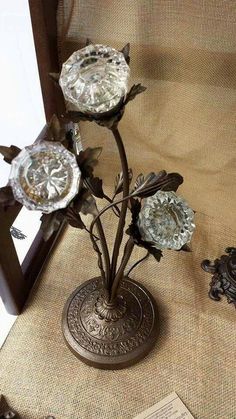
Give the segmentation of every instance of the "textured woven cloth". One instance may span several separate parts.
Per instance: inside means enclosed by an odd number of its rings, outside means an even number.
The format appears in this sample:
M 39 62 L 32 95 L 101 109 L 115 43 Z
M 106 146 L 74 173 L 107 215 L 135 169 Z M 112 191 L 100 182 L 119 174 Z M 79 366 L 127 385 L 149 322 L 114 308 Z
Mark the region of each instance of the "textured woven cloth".
M 58 44 L 62 61 L 84 44 L 87 37 L 98 43 L 104 43 L 120 49 L 128 40 L 131 44 L 131 83 L 143 83 L 148 90 L 128 105 L 120 126 L 130 165 L 136 174 L 162 170 L 179 171 L 186 180 L 179 190 L 197 212 L 196 219 L 197 228 L 192 241 L 193 252 L 189 254 L 166 251 L 160 265 L 151 257 L 132 272 L 132 277 L 146 286 L 156 299 L 159 306 L 162 333 L 153 351 L 142 361 L 131 368 L 120 371 L 100 371 L 84 365 L 68 350 L 63 340 L 60 326 L 62 309 L 70 293 L 80 284 L 98 274 L 97 261 L 86 233 L 68 227 L 52 255 L 23 313 L 18 319 L 0 353 L 0 392 L 8 396 L 10 403 L 26 419 L 37 419 L 51 413 L 58 419 L 89 419 L 132 418 L 173 391 L 177 392 L 196 419 L 236 419 L 236 343 L 235 310 L 225 302 L 216 303 L 207 298 L 210 276 L 201 270 L 200 263 L 206 257 L 213 258 L 222 254 L 226 246 L 235 245 L 236 235 L 235 217 L 236 213 L 236 147 L 235 143 L 236 79 L 235 73 L 236 1 L 181 1 L 157 0 L 149 1 L 80 0 L 60 2 L 58 16 Z M 116 148 L 110 132 L 91 123 L 82 123 L 81 129 L 84 146 L 103 145 L 103 151 L 97 173 L 104 178 L 107 191 L 111 193 L 115 174 L 120 171 Z M 104 221 L 110 244 L 114 236 L 114 218 L 111 213 Z M 143 255 L 144 250 L 136 248 L 131 263 Z

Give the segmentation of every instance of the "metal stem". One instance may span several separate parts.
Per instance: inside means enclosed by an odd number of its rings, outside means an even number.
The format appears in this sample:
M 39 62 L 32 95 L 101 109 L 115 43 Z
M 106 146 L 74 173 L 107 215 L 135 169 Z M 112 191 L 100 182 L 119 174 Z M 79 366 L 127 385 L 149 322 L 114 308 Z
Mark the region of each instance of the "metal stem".
M 120 216 L 120 208 L 119 210 L 118 206 L 114 206 L 116 207 L 112 207 L 112 209 L 115 215 L 118 217 Z M 115 196 L 112 198 L 111 198 L 105 194 L 104 193 L 104 197 L 109 203 L 113 203 L 114 202 L 114 198 Z
M 122 203 L 117 231 L 114 245 L 111 266 L 111 275 L 110 280 L 111 282 L 110 287 L 115 278 L 116 273 L 117 261 L 119 254 L 120 247 L 123 236 L 123 232 L 124 228 L 126 215 L 128 204 L 128 200 L 124 200 Z M 122 168 L 123 176 L 123 198 L 129 195 L 129 176 L 127 159 L 122 139 L 119 132 L 117 128 L 113 128 L 112 130 L 117 146 L 119 153 Z
M 145 256 L 140 259 L 133 264 L 125 275 L 125 276 L 129 276 L 130 274 L 133 270 L 135 268 L 141 263 L 146 260 L 149 256 L 150 255 L 149 251 L 148 251 Z
M 130 237 L 125 246 L 123 257 L 119 268 L 112 285 L 111 292 L 110 302 L 113 302 L 116 296 L 116 295 L 120 280 L 121 280 L 124 273 L 124 270 L 128 262 L 134 247 L 134 243 L 132 237 L 131 239 Z
M 89 233 L 90 231 L 90 237 L 93 244 L 94 248 L 97 252 L 99 257 L 99 261 L 101 264 L 101 254 L 99 253 L 99 249 L 98 247 L 95 239 L 93 233 L 94 226 L 97 225 L 97 222 L 104 213 L 111 208 L 114 208 L 116 205 L 125 201 L 128 201 L 132 196 L 132 194 L 131 194 L 112 203 L 103 208 L 94 218 L 90 226 Z M 108 288 L 108 282 L 107 284 L 107 290 Z
M 105 284 L 107 287 L 108 288 L 110 280 L 110 258 L 108 250 L 108 248 L 104 232 L 102 224 L 100 218 L 97 218 L 96 221 L 96 225 L 98 232 L 101 244 L 102 252 L 104 258 L 105 268 L 105 274 L 106 284 Z M 96 242 L 93 237 L 93 246 L 95 241 L 96 244 Z

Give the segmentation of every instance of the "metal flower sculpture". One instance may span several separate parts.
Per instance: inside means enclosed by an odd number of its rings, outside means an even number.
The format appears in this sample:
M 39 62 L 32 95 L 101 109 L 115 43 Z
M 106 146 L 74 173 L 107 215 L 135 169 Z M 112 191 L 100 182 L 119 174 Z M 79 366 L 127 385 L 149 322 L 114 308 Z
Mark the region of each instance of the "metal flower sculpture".
M 184 200 L 175 194 L 183 179 L 181 175 L 164 171 L 139 176 L 131 187 L 132 171 L 128 166 L 124 145 L 118 129 L 118 124 L 124 113 L 126 104 L 146 89 L 139 84 L 133 86 L 127 94 L 127 85 L 129 73 L 129 44 L 120 51 L 101 45 L 90 45 L 76 52 L 63 64 L 61 75 L 52 74 L 53 80 L 60 83 L 65 96 L 67 111 L 60 122 L 55 115 L 48 125 L 47 131 L 42 140 L 21 151 L 16 146 L 0 147 L 0 151 L 8 163 L 13 163 L 9 184 L 0 190 L 0 204 L 4 206 L 12 205 L 17 200 L 30 209 L 39 209 L 44 213 L 42 217 L 42 228 L 46 240 L 59 226 L 62 219 L 74 227 L 84 229 L 89 232 L 93 247 L 97 254 L 100 275 L 81 284 L 68 299 L 63 315 L 63 333 L 69 348 L 87 364 L 100 368 L 123 368 L 136 362 L 147 354 L 155 344 L 159 329 L 158 310 L 154 299 L 144 286 L 129 278 L 125 271 L 135 245 L 142 246 L 159 261 L 162 255 L 162 248 L 169 248 L 189 251 L 188 245 L 194 228 L 193 213 Z M 94 170 L 101 152 L 101 148 L 88 148 L 78 153 L 75 144 L 74 129 L 66 131 L 67 122 L 77 123 L 81 120 L 86 120 L 107 127 L 113 135 L 117 146 L 122 168 L 115 181 L 114 193 L 111 198 L 104 192 L 102 180 L 94 175 Z M 114 240 L 113 250 L 109 249 L 101 217 L 110 208 L 118 218 L 118 225 Z M 131 222 L 127 232 L 128 236 L 120 262 L 118 263 L 128 209 L 131 213 Z M 109 202 L 100 212 L 96 204 L 96 197 Z M 90 228 L 86 226 L 83 215 L 92 214 L 93 218 Z

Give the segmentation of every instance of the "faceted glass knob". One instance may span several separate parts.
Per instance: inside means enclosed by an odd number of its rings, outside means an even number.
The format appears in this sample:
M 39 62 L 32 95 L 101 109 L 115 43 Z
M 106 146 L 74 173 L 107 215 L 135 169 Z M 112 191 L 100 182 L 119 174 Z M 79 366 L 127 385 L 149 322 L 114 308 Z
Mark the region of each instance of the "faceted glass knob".
M 57 142 L 40 141 L 30 146 L 24 148 L 12 162 L 9 180 L 15 199 L 30 210 L 40 210 L 45 213 L 49 213 L 58 209 L 66 207 L 78 191 L 81 173 L 76 161 L 75 156 L 71 153 L 61 144 Z
M 172 192 L 157 191 L 153 196 L 144 199 L 143 206 L 139 214 L 138 222 L 138 226 L 141 236 L 144 241 L 152 242 L 155 247 L 159 249 L 172 249 L 179 250 L 182 246 L 190 241 L 195 227 L 194 220 L 194 213 L 185 200 Z
M 114 108 L 127 93 L 128 83 L 128 79 L 130 70 L 128 65 L 125 60 L 124 54 L 108 46 L 98 45 L 88 45 L 88 46 L 73 53 L 67 61 L 63 64 L 59 82 L 63 92 L 65 100 L 73 104 L 76 108 L 82 112 L 94 114 L 107 112 Z

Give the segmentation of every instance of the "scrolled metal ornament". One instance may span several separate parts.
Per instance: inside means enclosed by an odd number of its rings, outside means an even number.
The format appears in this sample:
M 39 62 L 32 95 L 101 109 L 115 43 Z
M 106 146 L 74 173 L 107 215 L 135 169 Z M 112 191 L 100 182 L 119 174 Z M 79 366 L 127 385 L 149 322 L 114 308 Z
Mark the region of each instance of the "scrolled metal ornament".
M 212 300 L 219 301 L 221 300 L 221 296 L 225 295 L 229 304 L 233 304 L 236 309 L 236 248 L 232 247 L 225 248 L 226 255 L 222 255 L 221 257 L 214 260 L 215 261 L 204 260 L 201 265 L 202 269 L 207 272 L 213 274 L 210 284 L 209 296 Z

